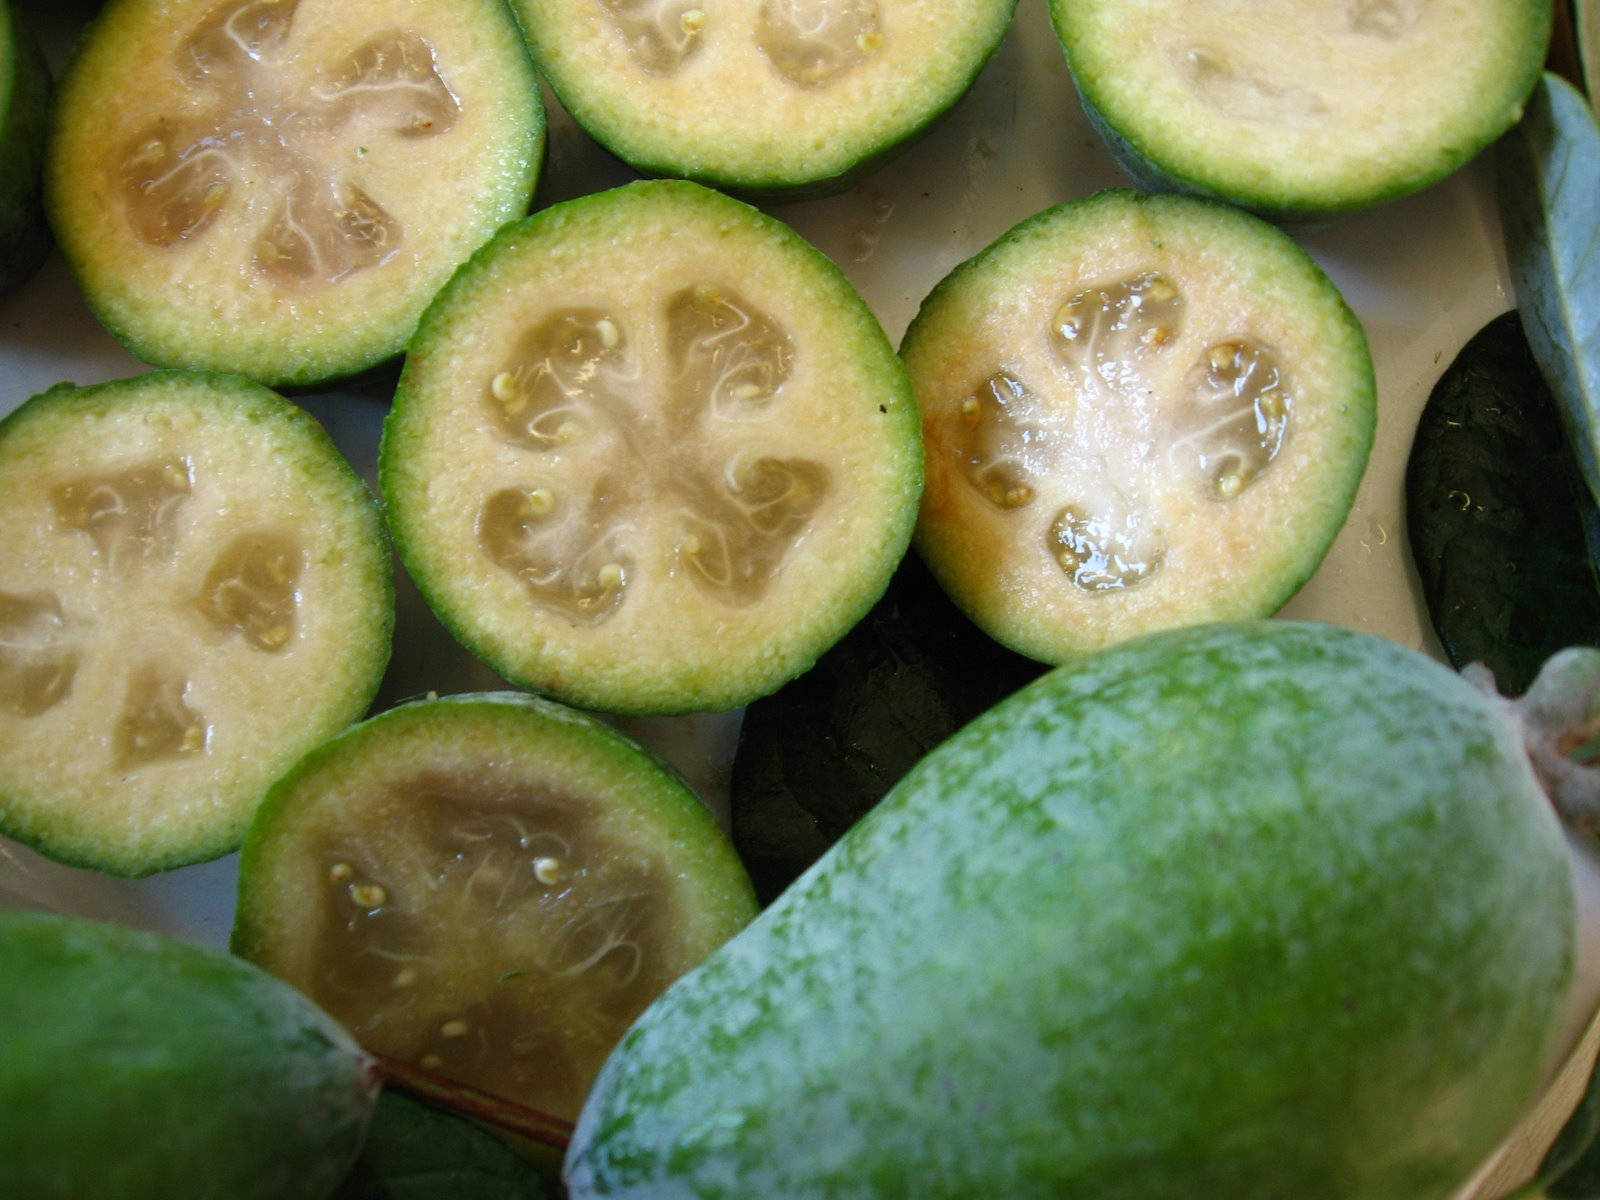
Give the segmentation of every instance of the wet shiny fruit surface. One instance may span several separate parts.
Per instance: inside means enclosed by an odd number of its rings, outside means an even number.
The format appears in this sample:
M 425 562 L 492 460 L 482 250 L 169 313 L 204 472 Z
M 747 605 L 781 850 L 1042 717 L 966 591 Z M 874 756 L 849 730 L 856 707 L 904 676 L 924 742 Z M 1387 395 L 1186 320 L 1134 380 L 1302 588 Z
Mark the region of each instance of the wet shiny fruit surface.
M 57 857 L 131 875 L 219 855 L 234 847 L 267 785 L 301 753 L 365 710 L 387 660 L 391 605 L 385 542 L 366 489 L 313 421 L 274 393 L 233 377 L 169 372 L 83 389 L 65 386 L 37 397 L 0 423 L 0 485 L 10 500 L 0 542 L 0 829 Z
M 658 994 L 753 915 L 755 901 L 742 867 L 709 813 L 672 773 L 619 734 L 597 721 L 525 696 L 480 695 L 402 706 L 318 750 L 274 789 L 245 845 L 235 948 L 308 993 L 350 1029 L 367 1049 L 569 1120 L 601 1063 L 623 1031 Z
M 232 370 L 271 383 L 306 383 L 359 369 L 398 351 L 427 300 L 454 268 L 501 223 L 527 210 L 542 147 L 543 117 L 530 62 L 508 12 L 486 0 L 449 6 L 422 0 L 368 8 L 319 0 L 184 0 L 161 7 L 119 2 L 108 5 L 62 85 L 60 130 L 50 156 L 50 203 L 60 239 L 95 311 L 139 356 L 156 363 Z
M 692 184 L 649 182 L 560 206 L 509 229 L 451 286 L 420 332 L 383 437 L 382 479 L 400 551 L 429 602 L 466 644 L 510 679 L 590 707 L 618 711 L 686 711 L 733 708 L 802 670 L 880 595 L 908 537 L 921 477 L 916 415 L 902 368 L 860 298 L 817 252 L 755 210 Z
M 1374 421 L 1372 370 L 1363 332 L 1333 286 L 1293 242 L 1265 223 L 1206 201 L 1109 191 L 1032 217 L 951 274 L 926 301 L 901 346 L 922 408 L 928 470 L 917 545 L 956 602 L 995 638 L 1046 662 L 1056 662 L 1138 633 L 1181 624 L 1271 614 L 1311 574 L 1346 515 L 1365 465 Z

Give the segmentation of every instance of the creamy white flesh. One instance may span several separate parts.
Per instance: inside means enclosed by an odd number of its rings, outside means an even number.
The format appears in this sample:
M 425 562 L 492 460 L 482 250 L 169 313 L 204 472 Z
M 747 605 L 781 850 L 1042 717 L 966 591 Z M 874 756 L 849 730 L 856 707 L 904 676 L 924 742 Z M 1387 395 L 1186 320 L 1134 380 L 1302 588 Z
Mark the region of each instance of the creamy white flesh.
M 287 347 L 270 368 L 248 373 L 285 378 L 298 370 L 297 354 L 350 357 L 344 338 L 371 357 L 379 336 L 396 343 L 432 291 L 493 228 L 525 207 L 539 106 L 525 59 L 499 10 L 457 12 L 423 0 L 382 7 L 320 0 L 189 0 L 143 18 L 120 8 L 89 44 L 90 60 L 75 73 L 56 154 L 56 188 L 68 247 L 109 321 L 185 362 L 235 366 L 243 348 Z
M 1003 247 L 987 273 L 974 270 L 912 334 L 906 353 L 923 412 L 928 476 L 918 543 L 953 594 L 996 636 L 1043 659 L 1058 660 L 1137 633 L 1178 623 L 1270 613 L 1314 566 L 1343 513 L 1360 472 L 1370 397 L 1365 352 L 1330 288 L 1272 245 L 1253 244 L 1243 220 L 1206 205 L 1196 221 L 1147 222 L 1113 199 L 1100 209 L 1125 208 L 1096 225 L 1091 217 L 1052 249 L 1024 236 Z
M 400 730 L 336 759 L 297 783 L 253 849 L 243 893 L 249 921 L 245 952 L 310 995 L 373 1050 L 558 1116 L 573 1119 L 600 1064 L 635 1017 L 674 979 L 699 961 L 752 914 L 734 857 L 725 847 L 697 801 L 641 755 L 600 760 L 577 745 L 512 737 L 462 721 Z M 699 820 L 685 823 L 680 806 Z
M 1452 166 L 1510 122 L 1530 81 L 1530 57 L 1541 36 L 1533 5 L 1521 0 L 1353 0 L 1314 5 L 1301 0 L 1055 0 L 1055 18 L 1080 85 L 1118 130 L 1161 166 L 1196 182 L 1269 202 L 1333 208 L 1357 195 L 1371 199 Z
M 270 781 L 310 745 L 360 713 L 384 660 L 387 603 L 377 522 L 353 476 L 337 472 L 297 426 L 287 428 L 212 396 L 198 383 L 121 395 L 91 421 L 33 421 L 0 445 L 0 485 L 9 500 L 0 538 L 0 786 L 10 831 L 71 858 L 105 859 L 112 868 L 130 872 L 221 853 L 234 844 Z
M 626 158 L 688 175 L 760 183 L 802 182 L 836 175 L 876 148 L 891 146 L 953 100 L 1003 33 L 1012 5 L 986 0 L 734 0 L 706 4 L 698 0 L 519 0 L 532 42 L 556 89 L 583 123 Z
M 728 708 L 772 687 L 810 662 L 880 588 L 909 529 L 916 488 L 915 417 L 893 359 L 869 319 L 806 247 L 782 245 L 754 214 L 723 200 L 674 202 L 676 186 L 608 198 L 564 229 L 506 247 L 442 314 L 407 376 L 386 443 L 385 486 L 407 560 L 431 599 L 481 652 L 510 676 L 593 706 L 637 710 Z

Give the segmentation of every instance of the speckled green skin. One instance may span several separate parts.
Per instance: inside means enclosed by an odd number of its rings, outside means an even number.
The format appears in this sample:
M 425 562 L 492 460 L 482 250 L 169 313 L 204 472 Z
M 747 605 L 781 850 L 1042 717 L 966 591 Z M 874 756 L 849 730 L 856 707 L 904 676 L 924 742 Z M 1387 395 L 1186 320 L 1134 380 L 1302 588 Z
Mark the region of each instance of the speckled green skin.
M 891 796 L 761 918 L 645 1014 L 604 1069 L 579 1124 L 566 1169 L 574 1198 L 916 1197 L 1088 1200 L 1431 1200 L 1449 1195 L 1508 1130 L 1538 1084 L 1572 967 L 1575 899 L 1561 832 L 1500 709 L 1439 665 L 1387 643 L 1326 627 L 1273 623 L 1193 629 L 1146 638 L 1052 673 L 973 723 L 916 767 Z
M 40 266 L 51 242 L 43 216 L 40 194 L 42 165 L 48 116 L 49 84 L 46 64 L 32 34 L 20 21 L 12 6 L 0 0 L 0 64 L 9 61 L 9 68 L 0 68 L 0 295 L 15 289 Z
M 37 914 L 0 913 L 0 1195 L 30 1200 L 302 1200 L 326 1197 L 347 1171 L 359 1148 L 378 1086 L 365 1057 L 346 1033 L 304 997 L 242 960 L 132 929 Z

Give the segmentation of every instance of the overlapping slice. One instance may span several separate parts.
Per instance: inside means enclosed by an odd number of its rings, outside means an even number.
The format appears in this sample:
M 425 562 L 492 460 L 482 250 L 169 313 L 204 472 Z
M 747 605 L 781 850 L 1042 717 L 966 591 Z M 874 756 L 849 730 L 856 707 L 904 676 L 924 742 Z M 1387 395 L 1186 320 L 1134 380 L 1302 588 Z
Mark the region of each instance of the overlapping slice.
M 780 223 L 693 183 L 637 184 L 558 207 L 506 230 L 453 281 L 422 323 L 386 428 L 380 473 L 401 556 L 429 602 L 463 642 L 509 678 L 587 707 L 636 713 L 734 708 L 799 673 L 858 619 L 881 593 L 910 536 L 921 481 L 917 416 L 904 372 L 871 314 L 837 269 Z
M 265 389 L 233 377 L 169 372 L 82 389 L 64 386 L 34 398 L 0 424 L 0 487 L 8 502 L 0 530 L 0 831 L 64 860 L 135 875 L 217 856 L 235 848 L 267 787 L 301 754 L 363 713 L 387 663 L 392 612 L 387 550 L 376 510 L 362 483 L 307 414 Z
M 729 0 L 713 5 L 696 0 L 514 0 L 536 55 L 560 100 L 586 130 L 614 153 L 643 171 L 756 192 L 826 191 L 841 188 L 915 135 L 958 100 L 998 44 L 1011 20 L 1016 0 L 949 0 L 937 5 L 910 0 Z
M 1269 615 L 1283 604 L 1316 567 L 1346 516 L 1367 460 L 1375 420 L 1372 366 L 1361 328 L 1327 277 L 1288 237 L 1260 220 L 1207 201 L 1113 191 L 1049 210 L 1021 224 L 949 276 L 925 302 L 901 347 L 922 408 L 927 457 L 927 484 L 917 546 L 953 598 L 994 637 L 1043 661 L 1060 661 L 1142 632 L 1201 621 Z
M 153 363 L 228 369 L 271 383 L 306 383 L 354 371 L 398 352 L 427 301 L 460 262 L 501 223 L 527 210 L 542 148 L 543 116 L 532 67 L 513 20 L 499 0 L 381 4 L 368 0 L 180 0 L 154 6 L 125 0 L 107 7 L 63 81 L 49 179 L 51 217 L 94 311 L 137 353 Z
M 599 1065 L 634 1018 L 676 977 L 700 961 L 755 914 L 754 895 L 740 862 L 708 811 L 673 773 L 610 727 L 536 698 L 503 694 L 452 697 L 393 709 L 313 753 L 273 790 L 245 844 L 234 947 L 305 992 L 346 1025 L 368 1049 L 566 1119 L 573 1119 Z

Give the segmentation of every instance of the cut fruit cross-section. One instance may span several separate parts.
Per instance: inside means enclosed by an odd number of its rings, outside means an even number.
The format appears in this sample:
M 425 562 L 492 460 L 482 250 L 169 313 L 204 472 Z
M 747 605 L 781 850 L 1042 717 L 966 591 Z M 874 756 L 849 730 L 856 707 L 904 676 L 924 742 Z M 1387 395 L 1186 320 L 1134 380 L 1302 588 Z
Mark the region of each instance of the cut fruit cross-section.
M 554 90 L 581 126 L 616 155 L 647 174 L 687 178 L 749 194 L 818 194 L 842 189 L 914 138 L 961 97 L 999 43 L 1012 19 L 1014 0 L 721 0 L 513 0 L 534 51 Z
M 453 280 L 420 326 L 384 435 L 380 474 L 398 550 L 425 597 L 464 643 L 511 680 L 585 707 L 634 713 L 727 710 L 775 688 L 810 665 L 880 594 L 908 542 L 921 480 L 916 411 L 905 376 L 871 313 L 836 268 L 781 224 L 736 201 L 688 182 L 646 182 L 562 205 L 506 229 Z
M 272 790 L 245 844 L 234 948 L 304 991 L 352 1030 L 367 1049 L 563 1119 L 574 1118 L 598 1066 L 635 1017 L 671 982 L 744 925 L 756 912 L 751 886 L 731 846 L 709 813 L 674 774 L 612 728 L 538 698 L 501 694 L 452 697 L 393 709 L 315 751 Z
M 155 6 L 118 0 L 97 21 L 62 84 L 57 132 L 49 164 L 50 210 L 62 244 L 95 312 L 135 353 L 156 364 L 226 369 L 274 384 L 305 384 L 356 371 L 399 352 L 431 294 L 499 224 L 527 210 L 543 145 L 543 112 L 532 68 L 509 12 L 496 0 L 444 5 L 432 0 L 387 4 L 300 0 L 178 0 Z
M 66 385 L 37 396 L 0 423 L 0 488 L 9 499 L 0 542 L 0 831 L 63 860 L 132 876 L 218 856 L 236 847 L 267 786 L 305 751 L 364 713 L 388 659 L 392 607 L 387 550 L 375 506 L 360 481 L 311 418 L 275 394 L 232 376 L 164 372 L 78 390 Z
M 1342 523 L 1364 470 L 1374 430 L 1373 374 L 1364 334 L 1331 282 L 1290 238 L 1261 220 L 1208 201 L 1113 191 L 1054 208 L 1026 221 L 947 277 L 925 301 L 902 346 L 923 413 L 928 472 L 917 546 L 954 600 L 993 637 L 1044 662 L 1059 662 L 1140 633 L 1177 625 L 1271 614 L 1310 576 Z

